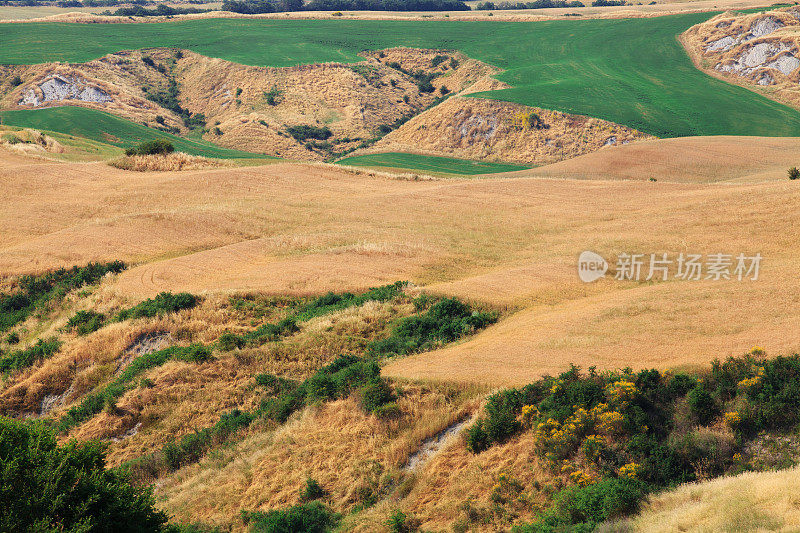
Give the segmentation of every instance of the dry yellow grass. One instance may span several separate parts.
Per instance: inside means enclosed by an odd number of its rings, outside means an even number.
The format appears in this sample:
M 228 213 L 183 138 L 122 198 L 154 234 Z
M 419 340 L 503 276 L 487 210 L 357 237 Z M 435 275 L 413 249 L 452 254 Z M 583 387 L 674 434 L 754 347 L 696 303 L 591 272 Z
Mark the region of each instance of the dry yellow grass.
M 266 510 L 298 504 L 300 490 L 309 476 L 317 480 L 329 494 L 324 500 L 338 511 L 349 510 L 360 501 L 359 489 L 388 489 L 386 474 L 399 478 L 399 469 L 412 451 L 416 450 L 422 441 L 477 409 L 476 390 L 459 391 L 416 385 L 403 385 L 403 394 L 398 401 L 403 417 L 387 423 L 364 413 L 353 399 L 341 400 L 306 409 L 277 430 L 257 433 L 218 455 L 182 469 L 162 481 L 156 493 L 163 507 L 181 520 L 228 524 L 239 530 L 243 526 L 236 518 L 239 510 Z
M 797 532 L 800 528 L 800 506 L 798 502 L 797 480 L 800 469 L 796 468 L 774 472 L 756 473 L 746 473 L 738 476 L 722 478 L 702 483 L 684 485 L 673 491 L 653 496 L 637 517 L 618 524 L 603 526 L 598 530 L 605 533 L 634 531 L 644 533 L 665 533 L 680 532 L 701 533 L 722 531 L 751 532 Z
M 691 137 L 643 141 L 606 149 L 546 166 L 508 175 L 579 179 L 616 180 L 631 180 L 646 181 L 653 177 L 659 181 L 694 183 L 725 182 L 745 183 L 785 179 L 787 169 L 800 163 L 800 148 L 796 139 L 788 138 L 720 137 Z
M 260 347 L 215 353 L 211 361 L 201 364 L 172 361 L 143 374 L 117 402 L 114 412 L 104 411 L 74 429 L 68 436 L 82 439 L 119 439 L 111 447 L 108 460 L 111 466 L 145 454 L 197 429 L 212 426 L 222 413 L 235 408 L 251 411 L 256 409 L 263 391 L 254 386 L 254 375 L 264 372 L 301 380 L 342 354 L 356 352 L 369 341 L 386 334 L 387 325 L 397 318 L 412 313 L 412 305 L 401 301 L 394 303 L 370 302 L 360 307 L 342 310 L 301 324 L 299 332 L 279 343 L 268 343 Z M 135 320 L 112 324 L 84 337 L 62 333 L 63 347 L 55 356 L 12 377 L 0 389 L 0 404 L 5 412 L 39 417 L 45 404 L 50 405 L 48 415 L 58 417 L 89 391 L 112 380 L 136 355 L 129 349 L 146 334 L 169 337 L 166 344 L 213 343 L 224 332 L 242 333 L 253 329 L 250 314 L 233 309 L 226 296 L 208 296 L 197 308 L 159 318 Z M 56 333 L 76 309 L 91 308 L 112 317 L 124 303 L 104 285 L 95 293 L 84 299 L 72 298 L 62 310 L 42 323 L 31 318 L 28 327 L 38 322 L 41 336 Z M 257 321 L 276 321 L 284 316 L 280 303 Z M 138 380 L 145 377 L 152 381 L 152 387 L 137 387 Z M 124 437 L 125 433 L 135 428 L 134 436 Z
M 603 120 L 529 107 L 512 103 L 472 98 L 453 97 L 415 117 L 371 147 L 355 154 L 390 151 L 413 152 L 470 159 L 527 163 L 540 165 L 571 158 L 601 149 L 605 146 L 627 143 L 651 138 L 638 131 Z M 536 114 L 547 127 L 539 129 L 525 124 L 524 117 Z
M 131 298 L 143 298 L 164 290 L 208 293 L 247 290 L 300 294 L 353 290 L 406 278 L 430 290 L 518 310 L 512 316 L 470 340 L 444 350 L 400 360 L 386 367 L 388 375 L 505 383 L 529 381 L 543 372 L 558 372 L 571 362 L 586 366 L 668 366 L 703 362 L 761 345 L 774 355 L 800 349 L 794 305 L 800 298 L 800 287 L 796 281 L 798 223 L 791 215 L 800 197 L 797 184 L 780 177 L 792 150 L 789 139 L 715 138 L 643 142 L 650 153 L 674 160 L 670 176 L 683 179 L 720 179 L 729 161 L 734 167 L 734 182 L 704 183 L 536 179 L 532 178 L 430 181 L 401 181 L 319 167 L 281 163 L 262 167 L 129 175 L 101 165 L 9 161 L 0 170 L 8 192 L 0 201 L 0 272 L 17 273 L 96 260 L 124 259 L 143 263 L 121 274 L 109 289 Z M 589 248 L 611 257 L 620 252 L 763 253 L 762 275 L 758 282 L 676 282 L 636 284 L 607 280 L 587 286 L 578 281 L 575 268 L 577 255 Z M 602 150 L 591 157 L 585 168 L 611 168 L 618 152 L 637 149 L 637 144 Z M 621 178 L 636 172 L 630 167 L 619 170 Z M 758 159 L 746 156 L 761 147 Z M 549 172 L 547 166 L 528 174 Z
M 222 160 L 208 158 L 200 156 L 194 156 L 180 152 L 177 152 L 165 155 L 143 155 L 123 156 L 113 160 L 109 161 L 109 165 L 122 170 L 141 172 L 152 171 L 174 171 L 197 170 L 230 166 L 231 164 Z

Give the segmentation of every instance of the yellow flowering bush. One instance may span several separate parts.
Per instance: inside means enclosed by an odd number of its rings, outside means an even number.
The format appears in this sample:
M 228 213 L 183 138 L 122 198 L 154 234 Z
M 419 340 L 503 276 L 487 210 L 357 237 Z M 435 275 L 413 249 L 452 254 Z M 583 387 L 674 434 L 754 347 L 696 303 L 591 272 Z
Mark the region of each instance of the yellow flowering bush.
M 525 429 L 531 428 L 535 420 L 539 414 L 538 409 L 533 405 L 526 405 L 522 407 L 520 418 L 522 425 Z
M 626 404 L 630 403 L 638 392 L 634 383 L 625 380 L 621 380 L 610 384 L 606 388 L 606 392 L 610 402 L 613 402 L 619 404 Z
M 741 415 L 735 411 L 725 413 L 724 418 L 726 423 L 732 428 L 734 428 L 740 424 L 742 420 Z
M 589 472 L 582 470 L 576 470 L 569 475 L 571 481 L 575 483 L 580 486 L 586 486 L 597 482 L 599 479 L 597 476 Z
M 641 465 L 634 462 L 626 464 L 619 468 L 618 473 L 619 477 L 624 477 L 634 479 L 641 473 Z
M 597 429 L 599 433 L 606 435 L 615 435 L 621 433 L 624 420 L 624 418 L 622 414 L 615 411 L 609 411 L 600 414 L 598 417 Z
M 600 457 L 601 451 L 606 445 L 605 439 L 599 435 L 588 435 L 581 446 L 582 451 L 588 460 L 597 461 Z
M 540 116 L 536 113 L 532 111 L 527 112 L 519 112 L 515 114 L 512 120 L 512 123 L 515 128 L 524 130 L 537 129 L 542 128 L 544 124 Z

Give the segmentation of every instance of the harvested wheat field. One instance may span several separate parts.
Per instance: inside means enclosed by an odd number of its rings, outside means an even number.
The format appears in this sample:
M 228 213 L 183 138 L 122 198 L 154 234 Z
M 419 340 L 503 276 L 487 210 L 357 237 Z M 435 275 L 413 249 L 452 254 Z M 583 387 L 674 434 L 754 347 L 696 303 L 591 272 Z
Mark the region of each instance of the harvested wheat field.
M 723 158 L 720 145 L 733 152 L 761 147 L 762 162 L 749 159 L 731 176 L 739 181 L 764 180 L 757 183 L 692 183 L 522 178 L 416 181 L 339 170 L 331 167 L 283 163 L 250 168 L 128 174 L 99 164 L 42 163 L 8 156 L 1 172 L 9 192 L 3 199 L 1 271 L 15 274 L 98 260 L 122 259 L 140 264 L 120 274 L 112 289 L 131 298 L 145 298 L 164 290 L 207 293 L 255 290 L 271 293 L 317 294 L 331 290 L 353 290 L 408 279 L 424 288 L 508 309 L 512 315 L 465 343 L 396 361 L 384 369 L 390 376 L 498 383 L 524 383 L 543 373 L 557 371 L 570 363 L 599 367 L 692 365 L 762 344 L 773 354 L 800 349 L 796 320 L 789 311 L 800 296 L 795 280 L 798 224 L 790 215 L 800 198 L 795 182 L 773 180 L 792 152 L 781 140 L 739 139 L 747 148 L 737 148 L 734 140 L 707 139 L 710 149 L 685 161 L 683 180 L 709 181 L 722 173 L 712 165 Z M 622 252 L 763 254 L 763 269 L 757 281 L 678 281 L 639 283 L 603 280 L 587 286 L 576 278 L 576 257 L 586 248 L 611 258 Z M 635 149 L 635 145 L 598 151 L 588 168 L 604 168 L 597 158 Z M 652 141 L 653 150 L 662 142 L 667 153 L 688 142 L 699 146 L 703 140 Z

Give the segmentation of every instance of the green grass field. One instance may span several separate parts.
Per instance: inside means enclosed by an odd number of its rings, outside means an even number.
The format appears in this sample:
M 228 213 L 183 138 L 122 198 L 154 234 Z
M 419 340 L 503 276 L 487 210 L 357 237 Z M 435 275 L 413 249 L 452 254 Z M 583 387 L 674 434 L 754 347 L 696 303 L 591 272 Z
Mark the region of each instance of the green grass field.
M 205 141 L 190 140 L 135 123 L 98 110 L 72 106 L 64 106 L 32 110 L 10 110 L 0 111 L 0 122 L 4 125 L 50 131 L 84 138 L 122 148 L 132 147 L 145 140 L 164 138 L 170 140 L 178 151 L 194 155 L 225 159 L 242 158 L 268 158 L 268 156 L 223 148 Z
M 438 21 L 289 20 L 218 19 L 144 24 L 0 24 L 0 63 L 24 64 L 51 61 L 86 61 L 118 50 L 159 46 L 187 48 L 206 55 L 251 65 L 282 66 L 329 61 L 356 62 L 360 51 L 401 45 L 455 49 L 506 70 L 497 77 L 514 87 L 481 95 L 486 97 L 603 118 L 662 137 L 722 134 L 776 136 L 800 136 L 800 112 L 739 87 L 715 79 L 696 70 L 675 38 L 687 28 L 712 16 L 706 13 L 640 19 L 559 21 L 526 23 Z
M 407 153 L 390 152 L 348 157 L 338 161 L 339 164 L 351 166 L 368 167 L 421 171 L 446 175 L 473 175 L 493 173 L 508 172 L 527 169 L 532 167 L 512 164 L 487 162 Z

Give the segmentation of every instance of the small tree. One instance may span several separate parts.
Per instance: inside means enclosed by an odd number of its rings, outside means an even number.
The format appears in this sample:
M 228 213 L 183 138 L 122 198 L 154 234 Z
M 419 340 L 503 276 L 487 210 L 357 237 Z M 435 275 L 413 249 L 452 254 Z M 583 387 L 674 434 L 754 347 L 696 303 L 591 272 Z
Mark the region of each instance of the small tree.
M 788 176 L 790 180 L 795 180 L 799 178 L 800 178 L 800 171 L 797 167 L 793 167 L 788 170 Z
M 306 501 L 306 502 L 316 500 L 321 498 L 325 495 L 325 491 L 315 479 L 308 477 L 305 485 L 301 491 L 301 500 Z
M 123 475 L 105 469 L 105 447 L 97 442 L 79 443 L 72 441 L 59 447 L 52 432 L 43 423 L 18 421 L 0 416 L 0 531 L 92 531 L 153 532 L 163 531 L 167 521 L 166 515 L 155 509 L 151 488 L 134 488 Z
M 169 141 L 165 139 L 157 139 L 140 143 L 137 147 L 126 150 L 126 155 L 165 155 L 174 152 L 174 145 Z

